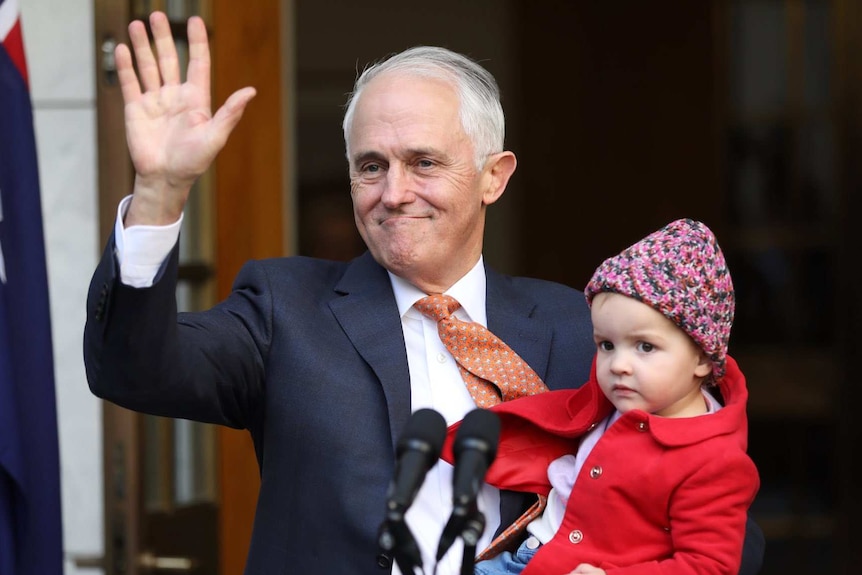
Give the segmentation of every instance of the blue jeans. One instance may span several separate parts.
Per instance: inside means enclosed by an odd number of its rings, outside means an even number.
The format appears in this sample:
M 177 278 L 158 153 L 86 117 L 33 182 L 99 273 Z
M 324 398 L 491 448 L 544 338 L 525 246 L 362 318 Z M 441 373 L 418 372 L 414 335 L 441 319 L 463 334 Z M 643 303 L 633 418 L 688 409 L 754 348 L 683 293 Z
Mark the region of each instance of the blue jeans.
M 475 575 L 509 575 L 521 573 L 529 560 L 533 557 L 540 547 L 538 540 L 531 536 L 526 539 L 518 548 L 514 554 L 510 552 L 506 551 L 491 559 L 476 563 L 474 571 Z

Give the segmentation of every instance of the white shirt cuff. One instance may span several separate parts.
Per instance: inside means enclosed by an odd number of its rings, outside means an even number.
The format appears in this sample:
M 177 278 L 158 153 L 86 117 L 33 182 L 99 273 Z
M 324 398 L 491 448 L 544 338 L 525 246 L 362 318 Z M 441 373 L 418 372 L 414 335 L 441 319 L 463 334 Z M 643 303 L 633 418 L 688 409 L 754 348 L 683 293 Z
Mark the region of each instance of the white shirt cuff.
M 132 197 L 128 195 L 120 202 L 115 223 L 115 253 L 120 270 L 120 277 L 122 284 L 138 288 L 151 287 L 158 272 L 179 238 L 183 215 L 175 223 L 165 226 L 137 225 L 124 228 L 123 220 Z

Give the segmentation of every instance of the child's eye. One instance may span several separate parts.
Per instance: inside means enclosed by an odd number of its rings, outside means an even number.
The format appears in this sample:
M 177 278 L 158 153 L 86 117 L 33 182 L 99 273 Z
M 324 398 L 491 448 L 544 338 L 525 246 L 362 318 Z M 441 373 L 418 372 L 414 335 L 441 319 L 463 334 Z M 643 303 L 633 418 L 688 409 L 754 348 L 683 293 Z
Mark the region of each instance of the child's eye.
M 602 342 L 598 342 L 598 347 L 600 350 L 607 351 L 612 351 L 614 348 L 614 344 L 608 341 L 600 341 Z
M 648 353 L 654 350 L 655 349 L 653 345 L 647 342 L 639 342 L 638 347 L 639 351 L 646 353 Z

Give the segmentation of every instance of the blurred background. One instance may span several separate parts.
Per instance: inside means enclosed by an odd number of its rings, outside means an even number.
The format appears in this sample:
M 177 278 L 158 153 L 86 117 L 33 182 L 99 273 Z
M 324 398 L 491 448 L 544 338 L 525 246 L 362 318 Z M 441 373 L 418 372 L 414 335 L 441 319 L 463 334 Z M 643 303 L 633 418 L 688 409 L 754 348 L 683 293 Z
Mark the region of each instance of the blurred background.
M 140 416 L 93 399 L 86 388 L 80 350 L 86 286 L 132 177 L 123 135 L 122 106 L 111 54 L 116 43 L 126 41 L 126 24 L 158 8 L 168 12 L 183 51 L 186 17 L 198 13 L 207 21 L 213 52 L 214 106 L 243 85 L 254 85 L 259 92 L 213 169 L 200 181 L 183 225 L 181 308 L 205 308 L 226 295 L 240 265 L 247 259 L 298 253 L 347 260 L 364 249 L 353 225 L 341 128 L 342 107 L 358 72 L 369 62 L 417 44 L 442 45 L 476 58 L 499 79 L 507 118 L 507 146 L 520 162 L 505 197 L 488 212 L 487 263 L 504 272 L 552 279 L 581 289 L 601 260 L 677 217 L 700 218 L 716 231 L 738 289 L 737 319 L 729 346 L 750 381 L 750 452 L 761 472 L 762 488 L 751 512 L 768 537 L 763 574 L 859 573 L 859 451 L 856 415 L 860 387 L 853 368 L 859 349 L 860 185 L 862 181 L 862 4 L 854 0 L 443 0 L 421 3 L 390 0 L 65 0 L 20 0 L 37 135 L 50 286 L 61 444 L 66 574 L 241 574 L 259 480 L 251 444 L 243 433 L 187 422 Z

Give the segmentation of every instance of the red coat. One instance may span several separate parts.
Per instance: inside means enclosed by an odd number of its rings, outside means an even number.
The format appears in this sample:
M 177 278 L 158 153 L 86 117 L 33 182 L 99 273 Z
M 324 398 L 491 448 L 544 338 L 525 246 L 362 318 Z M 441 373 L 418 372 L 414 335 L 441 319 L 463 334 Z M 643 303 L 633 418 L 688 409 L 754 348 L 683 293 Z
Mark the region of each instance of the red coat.
M 747 456 L 746 381 L 734 360 L 728 357 L 726 374 L 719 383 L 726 406 L 715 414 L 694 418 L 661 418 L 636 409 L 626 413 L 606 431 L 588 457 L 573 488 L 561 526 L 552 540 L 541 547 L 522 574 L 564 575 L 581 563 L 590 563 L 614 575 L 645 574 L 736 575 L 740 567 L 747 512 L 759 487 L 759 477 L 753 461 Z M 550 490 L 546 467 L 561 455 L 576 452 L 580 438 L 614 410 L 597 385 L 594 365 L 590 380 L 580 389 L 553 391 L 500 404 L 491 409 L 501 417 L 502 431 L 497 455 L 485 479 L 499 488 L 547 495 Z M 451 445 L 458 423 L 450 428 L 443 458 L 452 462 Z

